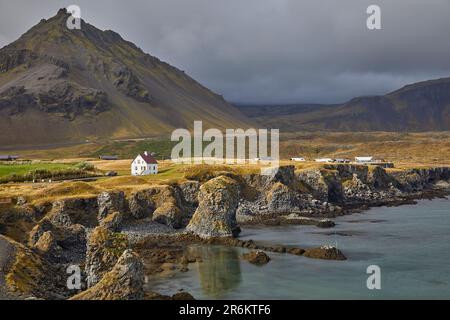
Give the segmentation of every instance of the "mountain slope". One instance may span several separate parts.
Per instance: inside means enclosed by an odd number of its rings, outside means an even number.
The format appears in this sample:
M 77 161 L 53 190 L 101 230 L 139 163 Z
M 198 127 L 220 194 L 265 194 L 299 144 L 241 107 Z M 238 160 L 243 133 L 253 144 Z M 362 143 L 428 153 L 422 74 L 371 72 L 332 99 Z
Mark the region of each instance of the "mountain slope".
M 194 120 L 204 120 L 204 127 L 248 127 L 250 121 L 235 108 L 229 105 L 222 97 L 215 94 L 192 79 L 183 72 L 145 53 L 133 44 L 123 39 L 114 31 L 102 31 L 83 21 L 81 30 L 70 30 L 66 27 L 67 13 L 62 8 L 55 16 L 36 25 L 14 42 L 0 50 L 0 145 L 38 144 L 83 141 L 87 139 L 146 137 L 169 133 L 176 128 L 191 128 Z
M 383 96 L 375 96 L 359 97 L 341 105 L 307 105 L 273 106 L 271 110 L 264 113 L 257 107 L 240 106 L 241 111 L 261 124 L 271 127 L 292 131 L 313 131 L 317 130 L 336 131 L 450 131 L 450 77 L 408 85 L 398 90 Z M 270 106 L 264 106 L 262 110 L 269 110 Z

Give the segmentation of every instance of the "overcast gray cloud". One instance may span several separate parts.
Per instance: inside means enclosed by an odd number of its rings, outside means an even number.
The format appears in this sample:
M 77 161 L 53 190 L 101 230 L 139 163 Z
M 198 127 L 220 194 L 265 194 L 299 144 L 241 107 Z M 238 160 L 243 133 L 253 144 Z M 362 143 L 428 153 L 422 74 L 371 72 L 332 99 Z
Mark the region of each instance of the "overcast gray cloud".
M 450 0 L 220 0 L 98 0 L 94 1 L 76 0 L 63 1 L 49 0 L 32 1 L 18 0 L 10 1 L 0 0 L 0 47 L 13 41 L 42 18 L 46 18 L 55 14 L 58 8 L 73 4 L 79 5 L 86 21 L 102 29 L 112 29 L 147 52 L 185 71 L 206 86 L 223 95 L 230 101 L 253 103 L 331 102 L 341 102 L 358 95 L 385 93 L 412 82 L 434 78 L 450 76 Z M 371 31 L 366 28 L 366 9 L 371 3 L 380 5 L 382 12 L 382 30 Z

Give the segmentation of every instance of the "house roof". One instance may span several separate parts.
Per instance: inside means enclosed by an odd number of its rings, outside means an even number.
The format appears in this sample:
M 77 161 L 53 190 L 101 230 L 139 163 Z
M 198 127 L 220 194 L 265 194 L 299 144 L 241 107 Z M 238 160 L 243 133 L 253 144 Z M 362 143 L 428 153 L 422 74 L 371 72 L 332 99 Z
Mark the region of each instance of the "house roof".
M 149 154 L 148 154 L 142 153 L 144 154 L 140 154 L 140 155 L 144 160 L 147 164 L 158 164 L 157 160 L 152 156 Z

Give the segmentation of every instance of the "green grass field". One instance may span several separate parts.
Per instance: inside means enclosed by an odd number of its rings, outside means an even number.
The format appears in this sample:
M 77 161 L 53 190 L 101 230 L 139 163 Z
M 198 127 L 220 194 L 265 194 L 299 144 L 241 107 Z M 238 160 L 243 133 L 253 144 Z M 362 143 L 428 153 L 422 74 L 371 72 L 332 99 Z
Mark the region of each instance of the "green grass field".
M 69 164 L 47 163 L 31 163 L 29 164 L 0 164 L 0 178 L 6 177 L 12 175 L 25 175 L 31 172 L 38 170 L 42 170 L 55 171 L 69 169 L 74 168 L 74 164 Z

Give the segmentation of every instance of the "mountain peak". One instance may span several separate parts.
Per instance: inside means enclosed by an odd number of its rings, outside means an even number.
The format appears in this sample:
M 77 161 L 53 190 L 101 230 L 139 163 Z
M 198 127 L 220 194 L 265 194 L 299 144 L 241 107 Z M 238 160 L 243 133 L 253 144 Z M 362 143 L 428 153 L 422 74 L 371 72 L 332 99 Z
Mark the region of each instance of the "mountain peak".
M 91 140 L 97 138 L 124 138 L 145 137 L 169 132 L 178 127 L 192 128 L 194 120 L 203 120 L 205 127 L 249 127 L 250 121 L 221 98 L 179 70 L 145 53 L 134 44 L 125 40 L 115 31 L 103 31 L 83 21 L 80 30 L 70 30 L 65 23 L 70 15 L 65 9 L 60 9 L 55 16 L 39 23 L 26 32 L 16 41 L 0 50 L 0 127 L 5 134 L 0 136 L 0 144 L 28 144 Z M 23 131 L 24 127 L 29 129 L 27 135 Z
M 63 16 L 70 15 L 67 10 L 66 8 L 62 8 L 58 10 L 56 16 Z

